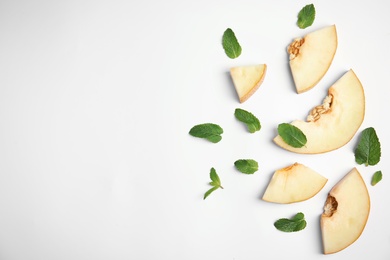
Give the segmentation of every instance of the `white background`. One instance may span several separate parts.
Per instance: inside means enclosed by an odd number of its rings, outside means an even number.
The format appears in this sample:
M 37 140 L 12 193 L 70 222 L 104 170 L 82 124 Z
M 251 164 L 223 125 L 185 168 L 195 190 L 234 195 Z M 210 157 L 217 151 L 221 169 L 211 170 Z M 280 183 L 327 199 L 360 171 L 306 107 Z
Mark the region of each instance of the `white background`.
M 270 1 L 266 0 L 128 1 L 34 1 L 2 0 L 0 6 L 0 260 L 39 259 L 187 259 L 191 260 L 314 259 L 354 259 L 365 256 L 378 260 L 390 258 L 389 163 L 387 159 L 390 146 L 388 135 L 390 38 L 388 1 Z M 351 67 L 364 85 L 366 97 L 366 117 L 356 136 L 345 146 L 335 151 L 319 155 L 298 155 L 279 148 L 272 141 L 279 123 L 305 118 L 311 108 L 321 103 L 331 85 Z M 328 192 L 352 167 L 357 167 L 366 182 L 371 198 L 371 213 L 364 232 L 354 244 L 339 253 L 325 256 L 322 252 L 319 219 Z M 308 92 L 297 95 L 290 75 L 286 48 L 292 39 L 331 24 L 336 24 L 339 41 L 337 52 L 329 71 L 317 86 Z M 274 171 L 295 162 L 302 163 L 328 178 L 328 183 L 317 195 L 308 201 L 287 205 L 272 204 L 260 200 Z M 266 62 L 268 69 L 263 85 L 246 103 L 240 104 L 228 74 L 229 67 Z M 379 165 L 367 167 L 355 164 L 353 151 L 361 131 L 370 126 L 375 128 L 382 144 L 382 157 Z M 206 122 L 217 123 L 224 128 L 223 140 L 217 145 L 192 137 L 187 133 L 193 125 Z M 278 218 L 289 217 L 300 211 L 304 213 L 308 223 L 306 229 L 296 233 L 282 233 L 272 225 Z M 234 30 L 243 50 L 239 58 L 232 60 L 226 56 L 221 45 L 222 34 L 228 26 Z M 250 135 L 234 117 L 234 109 L 239 107 L 252 112 L 261 120 L 262 130 Z M 317 12 L 314 24 L 303 30 L 296 25 L 298 11 L 308 3 L 314 3 Z M 239 174 L 234 167 L 234 160 L 251 157 L 259 162 L 259 171 L 252 175 Z M 208 188 L 210 167 L 215 167 L 225 189 L 216 191 L 203 201 L 203 194 Z M 383 180 L 373 188 L 370 184 L 371 175 L 378 170 L 383 170 Z

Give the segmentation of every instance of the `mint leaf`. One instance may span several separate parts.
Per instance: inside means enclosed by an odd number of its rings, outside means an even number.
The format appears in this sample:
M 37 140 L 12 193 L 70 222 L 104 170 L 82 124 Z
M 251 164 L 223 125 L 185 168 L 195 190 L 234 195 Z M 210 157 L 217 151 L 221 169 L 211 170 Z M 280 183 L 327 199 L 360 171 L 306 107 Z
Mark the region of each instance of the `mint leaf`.
M 367 166 L 370 165 L 375 165 L 380 161 L 381 153 L 381 148 L 379 140 L 375 130 L 372 126 L 368 128 L 364 129 L 361 134 L 359 142 L 356 149 L 355 150 L 355 160 L 359 165 L 364 164 Z
M 304 146 L 307 142 L 306 136 L 304 134 L 300 129 L 290 124 L 286 123 L 279 124 L 278 131 L 278 132 L 281 137 L 285 143 L 286 142 L 289 145 L 295 148 L 299 148 Z
M 382 172 L 380 171 L 376 171 L 372 177 L 371 184 L 373 186 L 374 186 L 379 182 L 382 180 Z
M 248 174 L 252 174 L 258 170 L 258 162 L 252 159 L 241 159 L 236 161 L 235 160 L 234 166 L 235 164 L 236 169 L 243 173 Z
M 306 227 L 307 223 L 305 220 L 301 220 L 297 222 L 295 222 L 296 224 L 295 228 L 294 228 L 293 232 L 296 232 L 302 230 Z
M 302 213 L 297 213 L 292 219 L 282 218 L 278 220 L 274 223 L 274 226 L 279 230 L 285 232 L 296 232 L 304 229 L 305 228 L 307 224 L 304 218 L 304 214 Z
M 211 168 L 210 173 L 210 179 L 211 179 L 213 184 L 212 185 L 216 186 L 220 186 L 221 184 L 220 178 L 219 177 L 214 168 Z
M 202 199 L 205 199 L 213 192 L 219 188 L 218 186 L 215 186 L 213 187 L 207 191 L 204 195 L 204 198 Z
M 315 17 L 315 8 L 313 4 L 309 4 L 302 8 L 299 13 L 298 16 L 297 24 L 299 28 L 304 29 L 312 25 L 314 21 Z
M 261 125 L 259 119 L 250 112 L 247 111 L 239 108 L 236 108 L 234 114 L 237 119 L 242 122 L 245 123 L 250 133 L 253 133 L 260 130 L 261 129 Z
M 190 129 L 189 134 L 195 137 L 202 138 L 209 140 L 209 141 L 214 143 L 218 143 L 222 138 L 221 134 L 223 133 L 223 130 L 219 125 L 210 123 L 204 123 L 206 124 L 202 124 L 196 125 Z
M 300 212 L 296 214 L 292 219 L 294 221 L 299 221 L 304 219 L 304 214 Z
M 232 29 L 229 28 L 225 30 L 225 31 L 222 38 L 222 44 L 226 54 L 229 58 L 234 59 L 240 56 L 242 50 L 240 45 Z
M 221 182 L 219 177 L 215 169 L 213 168 L 211 168 L 210 171 L 210 176 L 211 182 L 208 183 L 212 186 L 214 186 L 208 190 L 204 195 L 203 199 L 206 199 L 211 193 L 220 188 L 223 189 L 222 185 L 221 187 Z

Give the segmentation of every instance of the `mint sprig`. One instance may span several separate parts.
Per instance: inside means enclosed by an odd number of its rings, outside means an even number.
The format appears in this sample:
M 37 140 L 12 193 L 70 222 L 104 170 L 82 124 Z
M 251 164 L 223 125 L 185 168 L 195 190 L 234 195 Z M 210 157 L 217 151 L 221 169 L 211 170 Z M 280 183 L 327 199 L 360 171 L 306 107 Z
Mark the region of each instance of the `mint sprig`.
M 218 143 L 222 138 L 221 134 L 223 133 L 223 130 L 219 125 L 211 123 L 206 123 L 202 124 L 196 125 L 190 129 L 189 134 L 195 137 L 207 139 L 209 141 L 213 143 Z
M 204 199 L 206 199 L 211 193 L 220 188 L 223 189 L 222 185 L 221 187 L 221 182 L 219 177 L 214 168 L 211 168 L 210 172 L 210 176 L 211 182 L 208 183 L 213 187 L 207 191 L 204 195 Z
M 290 219 L 286 218 L 282 218 L 278 220 L 274 223 L 274 226 L 279 230 L 285 232 L 296 232 L 302 230 L 306 227 L 307 224 L 304 218 L 304 214 L 300 212 Z
M 281 137 L 285 143 L 286 142 L 289 145 L 295 148 L 300 148 L 304 146 L 307 142 L 307 139 L 304 133 L 298 128 L 297 127 L 287 123 L 282 123 L 278 125 L 278 132 Z
M 227 28 L 224 33 L 222 39 L 222 44 L 226 54 L 229 58 L 234 59 L 240 56 L 242 51 L 242 49 L 235 35 L 235 34 L 231 28 Z
M 371 165 L 371 166 L 375 165 L 380 161 L 381 153 L 381 146 L 378 137 L 374 128 L 373 127 L 369 127 L 369 128 L 364 129 L 361 134 L 357 147 L 355 150 L 355 160 L 359 165 L 364 164 L 365 164 L 365 166 Z
M 251 174 L 255 173 L 258 169 L 258 162 L 252 159 L 242 159 L 235 161 L 234 166 L 235 164 L 236 169 L 242 173 L 247 174 Z
M 314 21 L 316 12 L 315 13 L 315 8 L 313 4 L 309 4 L 302 8 L 299 13 L 298 16 L 297 24 L 299 28 L 304 29 L 312 25 Z
M 254 115 L 252 113 L 242 109 L 238 108 L 235 110 L 234 116 L 235 114 L 236 119 L 242 122 L 246 125 L 249 132 L 252 133 L 253 133 L 260 130 L 261 129 L 261 125 L 259 119 Z

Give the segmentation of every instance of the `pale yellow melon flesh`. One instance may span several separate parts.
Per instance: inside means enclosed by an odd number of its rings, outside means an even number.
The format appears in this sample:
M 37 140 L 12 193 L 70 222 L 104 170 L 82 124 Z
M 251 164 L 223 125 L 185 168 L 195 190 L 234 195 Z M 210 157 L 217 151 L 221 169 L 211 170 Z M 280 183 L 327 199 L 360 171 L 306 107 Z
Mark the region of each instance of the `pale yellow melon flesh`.
M 326 254 L 330 254 L 338 252 L 344 249 L 356 241 L 362 233 L 366 225 L 370 210 L 370 199 L 368 191 L 364 181 L 356 168 L 354 168 L 332 188 L 329 194 L 324 207 L 324 212 L 321 216 L 321 228 L 324 253 Z
M 230 71 L 231 77 L 233 81 L 240 103 L 244 102 L 255 93 L 262 83 L 266 74 L 267 67 L 266 64 L 260 64 L 256 65 L 244 66 L 235 67 L 231 68 Z
M 337 26 L 333 25 L 315 31 L 308 34 L 302 38 L 297 38 L 289 45 L 287 50 L 290 56 L 290 60 L 289 62 L 291 71 L 297 92 L 300 93 L 307 91 L 312 88 L 321 80 L 328 70 L 332 62 L 336 52 L 338 43 L 336 27 Z
M 278 135 L 274 138 L 274 142 L 281 147 L 292 152 L 304 154 L 316 154 L 331 151 L 340 148 L 349 142 L 356 133 L 363 121 L 365 113 L 365 97 L 363 87 L 353 70 L 349 70 L 332 86 L 328 89 L 328 95 L 325 99 L 323 104 L 312 109 L 308 117 L 308 121 L 297 120 L 290 123 L 297 127 L 306 135 L 307 142 L 302 148 L 295 148 L 289 145 Z
M 285 204 L 303 201 L 309 199 L 315 195 L 323 188 L 327 181 L 327 179 L 313 170 L 306 166 L 295 162 L 294 164 L 276 171 L 267 187 L 262 199 L 269 202 L 280 203 Z

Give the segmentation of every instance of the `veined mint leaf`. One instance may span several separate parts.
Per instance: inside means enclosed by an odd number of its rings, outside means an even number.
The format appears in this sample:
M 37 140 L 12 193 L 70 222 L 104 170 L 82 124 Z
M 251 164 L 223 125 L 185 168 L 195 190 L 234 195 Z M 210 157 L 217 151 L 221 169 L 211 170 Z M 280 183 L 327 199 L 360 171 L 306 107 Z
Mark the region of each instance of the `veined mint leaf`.
M 374 186 L 379 182 L 382 180 L 382 172 L 380 171 L 376 171 L 372 177 L 371 184 L 373 186 Z
M 285 232 L 296 232 L 304 229 L 305 228 L 307 223 L 306 222 L 304 218 L 304 214 L 302 213 L 297 213 L 292 219 L 282 218 L 278 220 L 274 223 L 274 226 L 279 230 Z
M 235 161 L 235 163 L 234 164 L 237 169 L 238 170 L 243 173 L 248 174 L 252 174 L 258 170 L 258 162 L 252 159 L 242 159 Z
M 222 138 L 221 134 L 223 133 L 223 130 L 219 125 L 211 123 L 204 123 L 206 124 L 202 124 L 196 125 L 190 129 L 189 134 L 195 137 L 202 138 L 209 140 L 209 141 L 214 143 L 218 143 Z
M 234 114 L 237 119 L 242 122 L 245 123 L 250 133 L 253 133 L 260 130 L 261 129 L 261 125 L 259 119 L 250 112 L 247 111 L 239 108 L 236 108 Z
M 298 16 L 297 24 L 299 28 L 304 29 L 312 25 L 314 21 L 315 17 L 315 8 L 313 4 L 309 4 L 302 8 L 299 13 Z
M 211 182 L 208 183 L 212 186 L 214 186 L 208 190 L 204 195 L 203 199 L 206 199 L 211 193 L 220 188 L 223 189 L 222 185 L 221 187 L 221 182 L 219 177 L 214 168 L 211 168 L 210 172 L 210 176 Z
M 359 142 L 356 149 L 355 150 L 355 161 L 359 164 L 365 164 L 366 166 L 371 165 L 375 165 L 380 161 L 381 153 L 381 148 L 379 140 L 375 130 L 372 126 L 368 128 L 364 129 L 361 134 Z
M 286 123 L 279 124 L 278 131 L 278 132 L 282 139 L 289 145 L 295 148 L 299 148 L 304 146 L 305 145 L 307 141 L 306 137 L 302 131 L 298 128 L 290 124 Z
M 232 29 L 229 28 L 225 30 L 225 31 L 222 38 L 222 44 L 226 54 L 229 58 L 233 59 L 239 57 L 242 51 L 241 47 Z

